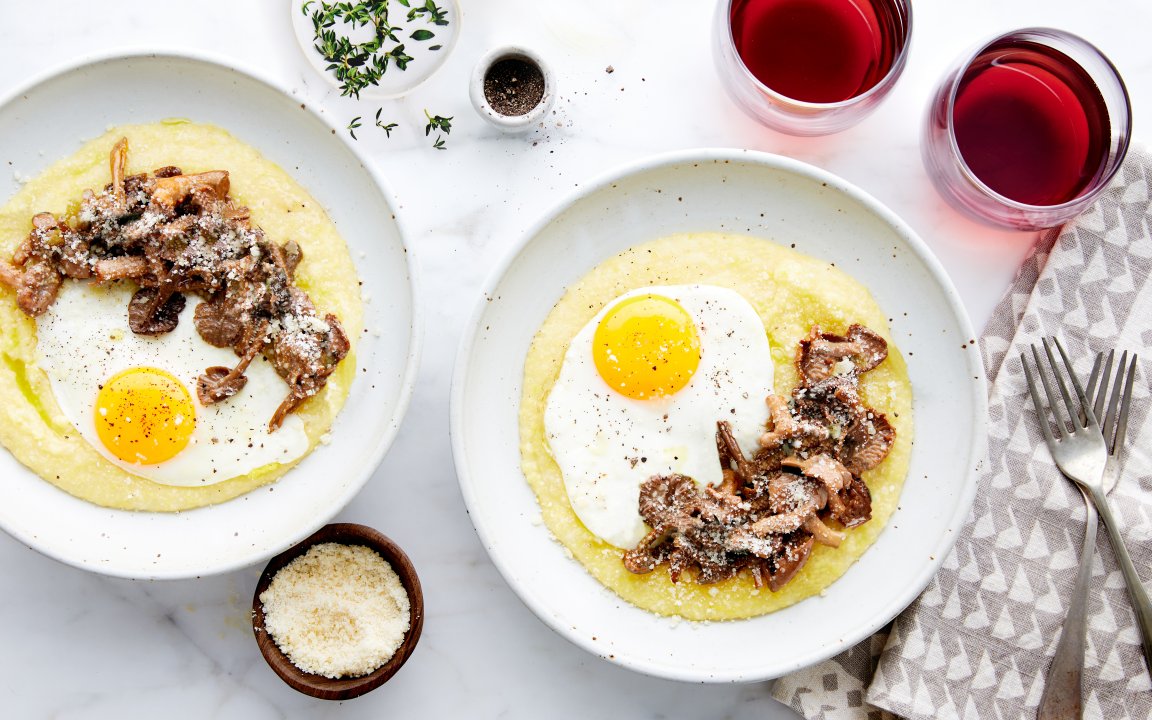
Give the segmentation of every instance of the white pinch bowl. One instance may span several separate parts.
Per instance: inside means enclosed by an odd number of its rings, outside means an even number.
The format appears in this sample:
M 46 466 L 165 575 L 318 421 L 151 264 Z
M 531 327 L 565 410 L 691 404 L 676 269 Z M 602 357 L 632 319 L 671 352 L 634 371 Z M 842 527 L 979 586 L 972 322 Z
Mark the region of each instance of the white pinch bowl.
M 485 53 L 476 64 L 473 69 L 469 85 L 470 100 L 475 110 L 480 117 L 502 132 L 509 134 L 523 133 L 536 126 L 544 119 L 554 104 L 556 96 L 555 75 L 536 51 L 520 46 L 502 46 Z M 519 59 L 535 65 L 540 69 L 544 83 L 544 92 L 538 104 L 522 115 L 510 116 L 499 113 L 490 106 L 484 91 L 484 82 L 488 70 L 498 62 L 507 59 Z

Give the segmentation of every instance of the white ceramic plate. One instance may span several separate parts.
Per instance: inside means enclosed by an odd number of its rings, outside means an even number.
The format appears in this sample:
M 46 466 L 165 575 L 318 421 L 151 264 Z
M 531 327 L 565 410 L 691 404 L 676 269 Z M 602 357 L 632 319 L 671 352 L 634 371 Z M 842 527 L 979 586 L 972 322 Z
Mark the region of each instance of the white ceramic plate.
M 7 199 L 18 189 L 17 177 L 32 176 L 113 125 L 180 117 L 219 125 L 291 173 L 327 209 L 349 246 L 370 301 L 365 307 L 367 332 L 359 341 L 356 363 L 360 367 L 347 404 L 334 423 L 331 444 L 320 447 L 278 482 L 221 505 L 175 514 L 124 512 L 97 507 L 66 494 L 40 479 L 0 447 L 0 527 L 35 549 L 70 564 L 106 574 L 142 578 L 178 578 L 222 572 L 265 560 L 315 531 L 339 511 L 366 482 L 392 440 L 406 408 L 414 381 L 418 340 L 412 270 L 390 196 L 381 180 L 308 104 L 249 74 L 204 58 L 137 55 L 101 59 L 48 76 L 19 91 L 0 106 L 0 138 L 6 138 L 0 154 L 0 198 Z
M 409 9 L 394 3 L 390 10 L 391 21 L 403 29 L 397 31 L 397 38 L 405 45 L 405 51 L 412 59 L 403 71 L 390 62 L 377 84 L 368 86 L 360 92 L 360 97 L 383 99 L 402 97 L 424 83 L 444 65 L 454 48 L 460 33 L 462 18 L 461 8 L 457 0 L 440 0 L 439 4 L 446 12 L 447 25 L 437 26 L 426 21 L 426 15 L 411 21 L 405 19 Z M 308 63 L 333 87 L 339 89 L 340 83 L 327 68 L 330 64 L 315 48 L 315 28 L 310 15 L 320 10 L 321 2 L 313 0 L 305 13 L 301 9 L 308 0 L 290 0 L 287 4 L 295 37 Z M 340 20 L 329 29 L 339 37 L 346 36 L 353 42 L 364 43 L 373 37 L 374 29 L 368 26 L 354 28 Z M 434 33 L 434 37 L 424 42 L 411 39 L 411 32 L 425 30 Z M 422 1 L 409 3 L 413 9 L 425 5 Z M 383 50 L 391 49 L 394 44 L 388 43 Z
M 840 178 L 794 160 L 745 150 L 699 150 L 662 156 L 613 173 L 576 193 L 538 223 L 488 284 L 460 349 L 452 396 L 453 449 L 462 492 L 481 541 L 509 584 L 541 619 L 566 638 L 598 656 L 652 675 L 691 681 L 750 681 L 776 677 L 839 653 L 888 622 L 914 599 L 939 567 L 971 505 L 975 490 L 974 469 L 985 443 L 986 404 L 982 368 L 970 323 L 948 278 L 922 241 L 894 214 Z M 833 262 L 868 286 L 891 318 L 894 340 L 906 356 L 915 393 L 915 445 L 899 508 L 873 547 L 825 593 L 770 615 L 744 621 L 712 623 L 676 622 L 635 608 L 599 584 L 551 538 L 520 468 L 517 419 L 523 363 L 532 337 L 565 288 L 607 258 L 631 246 L 672 233 L 687 231 L 733 231 L 772 239 Z

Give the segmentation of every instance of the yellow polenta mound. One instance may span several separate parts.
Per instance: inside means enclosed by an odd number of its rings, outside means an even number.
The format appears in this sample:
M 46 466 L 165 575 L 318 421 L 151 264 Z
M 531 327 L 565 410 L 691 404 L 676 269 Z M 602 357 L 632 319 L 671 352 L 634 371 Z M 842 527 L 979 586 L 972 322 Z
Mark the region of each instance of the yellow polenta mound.
M 119 137 L 129 138 L 129 175 L 173 164 L 188 173 L 222 169 L 230 172 L 232 198 L 251 209 L 251 219 L 275 242 L 297 241 L 305 256 L 296 273 L 296 284 L 308 293 L 321 315 L 328 311 L 338 316 L 353 345 L 362 332 L 363 314 L 357 274 L 345 244 L 322 207 L 283 170 L 220 128 L 182 121 L 118 127 L 86 144 L 72 156 L 58 162 L 27 184 L 0 210 L 0 257 L 6 262 L 31 230 L 31 217 L 42 210 L 60 215 L 88 189 L 99 191 L 110 181 L 108 154 Z M 103 506 L 134 510 L 173 511 L 195 508 L 228 500 L 281 477 L 292 465 L 273 464 L 243 476 L 205 487 L 170 487 L 131 475 L 102 457 L 84 441 L 61 412 L 53 396 L 47 375 L 36 366 L 36 322 L 19 311 L 13 293 L 0 285 L 0 442 L 21 462 L 58 487 L 78 497 Z M 329 379 L 324 390 L 301 406 L 295 414 L 303 420 L 311 451 L 327 431 L 344 402 L 355 373 L 355 358 L 351 351 Z
M 596 578 L 627 601 L 652 612 L 698 620 L 738 619 L 769 613 L 821 592 L 843 574 L 872 544 L 895 509 L 907 470 L 912 439 L 912 393 L 904 360 L 891 340 L 887 319 L 866 288 L 845 273 L 827 263 L 764 240 L 731 234 L 682 234 L 639 245 L 601 264 L 568 290 L 548 316 L 532 342 L 526 361 L 520 420 L 522 469 L 537 497 L 546 526 Z M 888 360 L 861 377 L 861 395 L 867 404 L 885 414 L 897 431 L 897 441 L 883 464 L 863 475 L 872 495 L 872 520 L 850 531 L 839 549 L 816 545 L 806 566 L 781 591 L 756 590 L 748 573 L 714 585 L 698 585 L 686 575 L 677 585 L 670 581 L 665 565 L 646 575 L 633 575 L 621 564 L 622 551 L 600 540 L 584 527 L 570 506 L 560 470 L 549 454 L 544 424 L 546 402 L 571 339 L 605 305 L 624 292 L 645 286 L 699 283 L 735 289 L 749 301 L 762 319 L 772 348 L 776 393 L 788 395 L 798 379 L 793 362 L 798 341 L 816 324 L 826 331 L 840 333 L 853 323 L 866 325 L 889 341 Z

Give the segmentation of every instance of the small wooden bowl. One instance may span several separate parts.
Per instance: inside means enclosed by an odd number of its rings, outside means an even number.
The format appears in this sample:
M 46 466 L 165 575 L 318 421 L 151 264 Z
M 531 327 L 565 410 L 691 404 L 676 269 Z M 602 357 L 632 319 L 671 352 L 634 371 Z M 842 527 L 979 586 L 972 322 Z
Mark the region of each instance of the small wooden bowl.
M 259 579 L 253 598 L 253 631 L 262 655 L 275 673 L 290 686 L 302 693 L 325 700 L 345 700 L 360 696 L 380 686 L 393 676 L 412 654 L 422 632 L 424 608 L 421 586 L 415 570 L 407 555 L 386 536 L 367 526 L 349 523 L 337 523 L 324 526 L 311 536 L 270 560 Z M 361 545 L 374 549 L 395 570 L 410 600 L 410 627 L 395 654 L 382 666 L 369 674 L 357 677 L 334 679 L 305 672 L 294 665 L 264 629 L 264 610 L 259 598 L 280 569 L 315 545 L 330 542 L 349 545 Z

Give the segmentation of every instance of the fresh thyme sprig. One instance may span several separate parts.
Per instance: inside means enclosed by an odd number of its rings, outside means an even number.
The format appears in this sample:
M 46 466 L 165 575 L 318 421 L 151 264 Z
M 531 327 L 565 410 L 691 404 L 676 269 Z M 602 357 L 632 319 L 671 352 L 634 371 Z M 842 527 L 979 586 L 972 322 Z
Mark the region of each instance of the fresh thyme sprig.
M 454 117 L 443 117 L 438 115 L 432 116 L 426 108 L 424 112 L 428 122 L 426 126 L 426 137 L 434 129 L 442 130 L 445 134 L 450 134 L 451 130 L 451 122 Z
M 433 0 L 426 0 L 424 4 L 416 7 L 411 7 L 410 0 L 397 0 L 401 5 L 411 8 L 406 17 L 410 21 L 421 15 L 428 15 L 428 21 L 436 25 L 444 26 L 449 24 L 445 16 L 447 12 L 443 9 L 438 7 Z
M 441 130 L 445 134 L 450 134 L 452 117 L 443 117 L 438 115 L 432 116 L 426 108 L 424 113 L 428 121 L 425 130 L 426 137 L 429 136 L 433 129 Z M 438 134 L 433 144 L 433 148 L 441 150 L 446 149 L 445 141 L 442 136 Z
M 428 121 L 425 128 L 425 135 L 429 137 L 433 129 L 440 131 L 433 142 L 433 148 L 440 150 L 446 149 L 446 142 L 443 136 L 451 133 L 451 123 L 454 117 L 445 117 L 438 115 L 432 115 L 428 110 L 424 109 L 425 116 Z M 383 106 L 375 112 L 375 126 L 385 131 L 387 137 L 391 137 L 391 131 L 398 127 L 398 123 L 393 122 L 385 123 L 382 118 Z M 362 116 L 355 116 L 346 127 L 353 140 L 358 140 L 355 131 L 362 127 Z
M 331 72 L 338 82 L 342 95 L 359 99 L 359 93 L 367 87 L 377 85 L 391 64 L 403 71 L 414 58 L 406 52 L 405 43 L 399 36 L 406 31 L 403 26 L 391 24 L 389 20 L 389 0 L 361 0 L 328 3 L 324 0 L 306 0 L 301 7 L 302 13 L 312 20 L 314 35 L 314 48 L 328 64 L 325 71 Z M 447 11 L 436 4 L 434 0 L 425 0 L 424 4 L 413 8 L 408 0 L 395 0 L 408 9 L 407 22 L 419 21 L 436 26 L 448 26 Z M 349 36 L 336 30 L 337 21 L 350 30 L 371 26 L 373 30 L 371 39 L 358 43 L 352 41 Z M 434 38 L 436 34 L 425 28 L 417 28 L 406 35 L 412 41 L 425 42 Z M 441 49 L 441 44 L 427 46 L 432 52 Z
M 381 119 L 381 116 L 383 108 L 381 108 L 376 111 L 375 118 L 375 125 L 386 131 L 386 137 L 390 138 L 391 131 L 399 126 L 395 122 L 384 124 Z

